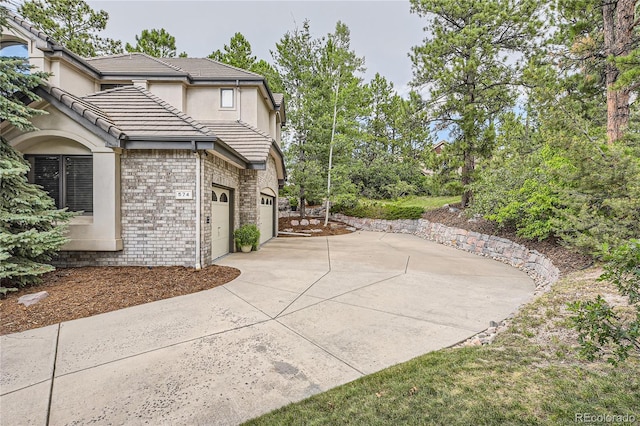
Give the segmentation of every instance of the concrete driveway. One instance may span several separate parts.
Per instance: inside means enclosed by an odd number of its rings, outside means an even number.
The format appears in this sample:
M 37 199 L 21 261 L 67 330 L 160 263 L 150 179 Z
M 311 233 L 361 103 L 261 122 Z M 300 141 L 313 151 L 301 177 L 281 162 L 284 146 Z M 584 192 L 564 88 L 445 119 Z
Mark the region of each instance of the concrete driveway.
M 231 254 L 218 263 L 239 268 L 242 272 L 239 278 L 223 287 L 52 326 L 1 337 L 0 420 L 1 425 L 129 424 L 235 424 L 419 355 L 454 344 L 488 327 L 490 320 L 500 321 L 532 297 L 535 285 L 525 273 L 500 263 L 420 239 L 411 235 L 360 232 L 330 238 L 274 239 L 252 254 Z

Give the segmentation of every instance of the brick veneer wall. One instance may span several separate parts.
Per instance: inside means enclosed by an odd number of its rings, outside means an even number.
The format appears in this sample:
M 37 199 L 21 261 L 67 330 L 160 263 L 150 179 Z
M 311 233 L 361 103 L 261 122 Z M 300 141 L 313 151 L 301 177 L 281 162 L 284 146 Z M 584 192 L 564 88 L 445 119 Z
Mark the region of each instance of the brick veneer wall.
M 412 234 L 428 240 L 501 261 L 524 271 L 535 281 L 541 291 L 545 289 L 559 278 L 559 271 L 550 260 L 535 250 L 531 250 L 524 246 L 507 239 L 443 225 L 422 219 L 414 220 L 391 220 L 356 218 L 334 213 L 331 217 L 361 230 L 383 232 Z
M 123 250 L 114 252 L 79 251 L 61 252 L 54 263 L 59 266 L 106 266 L 129 265 L 151 266 L 174 265 L 194 266 L 195 262 L 195 191 L 196 155 L 190 151 L 152 150 L 148 151 L 125 151 L 121 156 L 121 215 Z M 211 265 L 211 187 L 216 186 L 231 190 L 234 229 L 245 223 L 259 223 L 260 190 L 269 187 L 277 194 L 278 184 L 275 160 L 270 156 L 265 171 L 240 169 L 218 157 L 210 154 L 201 154 L 201 265 Z M 176 190 L 191 190 L 194 194 L 193 200 L 175 200 Z
M 258 171 L 252 169 L 240 170 L 240 182 L 241 182 L 239 198 L 239 225 L 241 226 L 245 224 L 256 224 L 258 219 L 258 202 L 257 198 L 258 190 Z
M 60 252 L 56 264 L 60 266 L 120 265 L 140 265 L 145 266 L 178 265 L 193 266 L 195 257 L 195 154 L 189 151 L 157 150 L 148 151 L 125 151 L 121 156 L 121 211 L 122 235 L 124 250 L 115 252 Z M 191 190 L 194 195 L 192 200 L 176 200 L 176 190 Z

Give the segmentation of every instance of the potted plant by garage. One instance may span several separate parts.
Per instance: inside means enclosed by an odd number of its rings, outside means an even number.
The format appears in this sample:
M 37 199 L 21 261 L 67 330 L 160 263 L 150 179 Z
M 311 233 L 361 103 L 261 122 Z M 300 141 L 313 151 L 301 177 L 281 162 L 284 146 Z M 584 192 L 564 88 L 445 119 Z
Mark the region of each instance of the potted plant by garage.
M 234 240 L 236 244 L 242 252 L 246 253 L 251 251 L 252 249 L 257 250 L 258 244 L 260 237 L 260 232 L 258 228 L 255 224 L 245 224 L 234 231 Z

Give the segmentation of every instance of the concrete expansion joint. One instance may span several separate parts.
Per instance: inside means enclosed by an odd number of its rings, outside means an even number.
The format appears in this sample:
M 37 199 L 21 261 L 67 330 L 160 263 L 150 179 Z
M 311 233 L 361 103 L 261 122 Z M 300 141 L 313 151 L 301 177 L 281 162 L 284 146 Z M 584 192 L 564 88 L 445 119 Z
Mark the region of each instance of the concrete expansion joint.
M 302 292 L 292 301 L 272 319 L 276 319 L 280 316 L 291 306 L 306 293 L 317 283 L 321 280 L 331 272 L 331 268 L 326 273 L 316 280 Z
M 46 419 L 46 425 L 48 426 L 50 422 L 51 406 L 52 402 L 52 398 L 56 373 L 57 358 L 58 354 L 59 342 L 61 326 L 62 323 L 58 323 L 56 332 L 56 336 L 54 352 L 53 362 L 51 375 L 49 392 L 48 397 Z
M 270 318 L 264 320 L 258 321 L 233 328 L 221 331 L 199 336 L 158 347 L 143 351 L 130 355 L 100 363 L 87 367 L 65 373 L 57 376 L 59 378 L 72 375 L 78 373 L 125 360 L 135 358 L 139 356 L 159 351 L 165 349 L 208 338 L 215 336 L 222 335 L 226 333 L 240 330 L 271 321 L 273 320 Z
M 391 315 L 402 318 L 405 318 L 422 322 L 430 324 L 433 324 L 447 327 L 471 332 L 476 333 L 477 330 L 466 327 L 458 326 L 443 322 L 435 321 L 417 317 L 399 314 L 397 313 L 360 305 L 351 303 L 334 300 L 331 300 L 332 302 L 344 305 L 351 306 L 375 312 L 378 312 Z
M 283 323 L 276 318 L 274 321 L 287 329 L 298 336 L 321 350 L 327 354 L 355 371 L 362 376 L 367 374 L 363 372 L 343 359 L 336 355 L 319 344 Z

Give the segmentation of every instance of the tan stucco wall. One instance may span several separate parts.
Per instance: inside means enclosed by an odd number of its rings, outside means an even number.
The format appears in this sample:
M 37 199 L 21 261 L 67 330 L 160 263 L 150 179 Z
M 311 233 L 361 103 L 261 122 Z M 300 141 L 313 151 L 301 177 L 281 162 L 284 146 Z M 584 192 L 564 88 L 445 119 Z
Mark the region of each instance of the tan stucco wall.
M 270 115 L 275 116 L 275 112 L 270 111 L 269 107 L 266 102 L 263 98 L 259 96 L 256 102 L 257 112 L 257 122 L 256 126 L 264 132 L 270 134 L 273 138 L 275 135 L 272 128 L 271 123 Z
M 149 82 L 148 87 L 149 91 L 174 107 L 181 111 L 185 111 L 185 88 L 183 84 L 179 82 L 177 83 L 157 83 Z
M 184 112 L 188 115 L 197 120 L 217 120 L 234 121 L 239 119 L 239 113 L 237 107 L 237 101 L 234 108 L 220 108 L 220 87 L 206 86 L 208 87 L 188 87 L 186 91 L 186 109 Z
M 34 124 L 41 130 L 25 133 L 14 130 L 7 132 L 6 138 L 16 149 L 24 154 L 93 154 L 93 214 L 75 217 L 71 220 L 68 231 L 68 237 L 72 240 L 64 246 L 62 250 L 82 250 L 105 251 L 122 250 L 120 222 L 120 153 L 105 146 L 102 140 L 51 106 L 46 106 L 49 115 L 34 117 Z
M 52 70 L 55 69 L 54 74 L 50 79 L 51 84 L 60 87 L 73 94 L 81 97 L 96 92 L 100 87 L 96 88 L 96 83 L 94 79 L 79 71 L 75 68 L 59 61 L 52 61 Z

